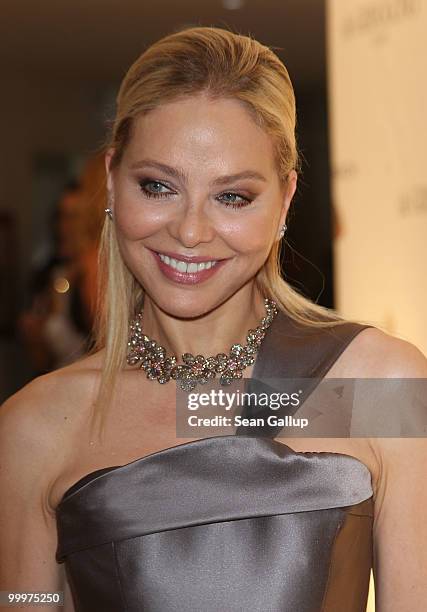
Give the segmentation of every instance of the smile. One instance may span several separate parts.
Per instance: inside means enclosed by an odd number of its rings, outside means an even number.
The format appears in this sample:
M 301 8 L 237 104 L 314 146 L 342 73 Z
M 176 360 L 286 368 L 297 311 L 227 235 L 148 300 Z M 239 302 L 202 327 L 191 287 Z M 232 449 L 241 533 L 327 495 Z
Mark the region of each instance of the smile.
M 178 271 L 184 273 L 196 273 L 205 270 L 209 269 L 217 264 L 217 260 L 210 261 L 198 263 L 188 263 L 183 261 L 177 260 L 161 253 L 158 253 L 159 257 L 165 264 Z
M 163 276 L 174 283 L 182 285 L 196 285 L 206 281 L 219 272 L 230 260 L 230 258 L 214 260 L 196 261 L 183 261 L 165 254 L 154 251 L 150 249 L 157 263 L 159 269 Z

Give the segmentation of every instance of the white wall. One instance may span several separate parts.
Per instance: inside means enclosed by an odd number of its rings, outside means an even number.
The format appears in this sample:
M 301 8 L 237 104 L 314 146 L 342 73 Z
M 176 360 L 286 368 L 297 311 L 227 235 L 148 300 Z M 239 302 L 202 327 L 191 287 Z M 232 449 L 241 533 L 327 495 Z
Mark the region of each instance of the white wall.
M 426 160 L 427 126 L 426 116 L 427 100 L 426 62 L 427 52 L 427 1 L 421 0 L 328 0 L 327 15 L 329 111 L 333 202 L 341 229 L 334 243 L 336 306 L 345 315 L 378 323 L 391 333 L 410 340 L 427 354 L 427 183 Z M 372 574 L 368 612 L 374 612 L 374 588 Z
M 425 115 L 427 107 L 426 59 L 427 55 L 427 1 L 420 0 L 328 0 L 328 60 L 332 167 L 333 171 L 332 194 L 342 231 L 334 244 L 336 300 L 337 308 L 347 316 L 373 320 L 393 334 L 408 339 L 427 354 L 427 239 L 427 184 L 426 161 L 427 123 Z

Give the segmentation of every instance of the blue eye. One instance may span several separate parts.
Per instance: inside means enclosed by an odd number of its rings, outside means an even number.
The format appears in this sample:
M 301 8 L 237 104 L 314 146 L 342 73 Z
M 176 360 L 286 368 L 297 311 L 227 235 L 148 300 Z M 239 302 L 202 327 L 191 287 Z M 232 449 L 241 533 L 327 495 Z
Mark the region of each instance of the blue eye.
M 173 190 L 162 182 L 157 180 L 149 179 L 144 179 L 139 181 L 139 185 L 144 195 L 148 198 L 160 198 L 164 199 L 172 196 L 176 194 Z M 252 201 L 252 199 L 234 192 L 225 192 L 216 198 L 227 207 L 235 209 L 239 209 L 249 205 Z
M 158 198 L 161 197 L 167 197 L 173 194 L 167 186 L 160 182 L 155 180 L 144 180 L 139 182 L 140 187 L 144 194 L 148 197 Z
M 251 203 L 251 199 L 234 192 L 225 192 L 218 197 L 221 198 L 225 196 L 229 196 L 231 198 L 224 200 L 222 200 L 227 207 L 237 208 L 241 208 Z

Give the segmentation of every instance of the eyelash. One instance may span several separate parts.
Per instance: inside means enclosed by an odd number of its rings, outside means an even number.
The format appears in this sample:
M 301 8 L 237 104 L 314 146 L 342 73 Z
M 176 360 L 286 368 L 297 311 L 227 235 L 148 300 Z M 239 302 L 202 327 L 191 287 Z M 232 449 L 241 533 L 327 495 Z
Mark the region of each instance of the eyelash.
M 156 199 L 166 198 L 175 194 L 169 193 L 153 192 L 149 191 L 146 187 L 150 184 L 156 184 L 169 189 L 167 185 L 166 185 L 160 181 L 146 179 L 146 180 L 139 181 L 139 185 L 142 191 L 147 198 L 151 198 Z M 239 209 L 244 207 L 250 204 L 253 200 L 236 192 L 228 191 L 221 194 L 222 196 L 227 195 L 237 196 L 237 197 L 241 198 L 244 202 L 235 203 L 237 202 L 227 203 L 223 202 L 227 208 Z

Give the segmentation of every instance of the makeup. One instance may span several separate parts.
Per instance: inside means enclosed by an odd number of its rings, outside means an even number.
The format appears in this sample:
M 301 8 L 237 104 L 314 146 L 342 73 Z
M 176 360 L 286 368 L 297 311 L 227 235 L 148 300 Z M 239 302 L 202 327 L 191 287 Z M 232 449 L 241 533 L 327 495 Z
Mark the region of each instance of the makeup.
M 158 253 L 150 249 L 151 252 L 160 270 L 165 277 L 174 282 L 181 284 L 187 284 L 192 285 L 204 282 L 216 274 L 219 270 L 223 268 L 230 259 L 225 259 L 219 260 L 209 268 L 206 268 L 202 270 L 191 272 L 185 272 L 175 268 L 163 261 Z

